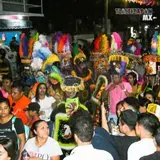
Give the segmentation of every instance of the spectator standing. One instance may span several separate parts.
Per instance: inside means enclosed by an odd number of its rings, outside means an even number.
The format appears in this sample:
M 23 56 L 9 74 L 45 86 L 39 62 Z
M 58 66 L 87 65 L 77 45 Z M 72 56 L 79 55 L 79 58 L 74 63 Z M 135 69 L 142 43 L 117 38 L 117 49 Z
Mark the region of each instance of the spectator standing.
M 94 129 L 92 119 L 90 115 L 87 111 L 79 110 L 78 111 L 74 113 L 71 117 L 71 123 L 72 133 L 74 134 L 74 138 L 78 146 L 72 150 L 71 155 L 63 159 L 66 160 L 76 160 L 97 160 L 97 159 L 104 160 L 113 160 L 113 158 L 110 153 L 106 152 L 107 151 L 100 150 L 93 148 L 92 144 L 91 143 L 92 138 Z
M 41 119 L 39 117 L 40 105 L 36 102 L 31 102 L 28 106 L 28 108 L 26 109 L 28 112 L 28 116 L 29 122 L 28 120 L 27 126 L 29 126 L 31 128 L 34 122 Z
M 4 75 L 2 79 L 2 88 L 1 86 L 0 90 L 3 95 L 3 97 L 8 98 L 9 94 L 11 94 L 12 78 L 10 76 L 6 75 Z
M 49 160 L 60 160 L 60 155 L 62 155 L 62 152 L 60 147 L 58 143 L 53 138 L 49 137 L 49 133 L 48 124 L 43 120 L 37 120 L 33 125 L 32 129 L 34 133 L 35 137 L 32 138 L 28 140 L 24 147 L 24 150 L 22 156 L 22 160 L 25 160 L 26 158 L 36 160 L 40 160 L 44 159 Z
M 19 141 L 19 152 L 16 153 L 19 154 L 20 154 L 24 146 L 26 140 L 25 139 L 25 133 L 23 124 L 21 120 L 22 119 L 16 118 L 16 119 L 14 123 L 13 124 L 13 120 L 14 116 L 11 113 L 11 107 L 10 107 L 8 99 L 4 98 L 1 98 L 0 101 L 0 137 L 1 139 L 10 138 L 16 145 L 16 150 L 18 150 L 18 139 Z M 19 159 L 18 160 L 20 160 L 20 156 L 22 155 L 19 155 Z M 15 154 L 14 156 L 16 156 Z M 18 159 L 14 159 L 16 160 Z
M 105 112 L 106 112 L 103 106 L 103 105 L 101 106 L 102 110 L 102 126 L 105 130 L 106 129 L 105 137 L 106 141 L 107 141 L 112 144 L 117 151 L 119 156 L 121 160 L 127 160 L 127 153 L 129 146 L 135 142 L 139 141 L 139 139 L 136 135 L 135 128 L 137 120 L 137 113 L 133 111 L 130 109 L 126 110 L 122 112 L 121 113 L 119 119 L 119 129 L 121 134 L 123 134 L 123 136 L 121 135 L 110 135 L 109 132 L 108 122 L 106 120 L 106 116 Z
M 131 72 L 129 72 L 127 76 L 128 81 L 132 87 L 132 94 L 131 95 L 135 97 L 139 97 L 137 96 L 141 93 L 141 89 L 143 87 L 139 84 L 138 83 L 138 73 L 136 73 L 133 71 Z
M 160 129 L 159 127 L 155 136 L 155 140 L 157 145 L 157 148 L 156 152 L 153 153 L 153 154 L 140 158 L 140 160 L 159 160 L 160 158 Z
M 116 124 L 117 124 L 117 123 L 116 106 L 119 101 L 121 101 L 132 93 L 132 89 L 131 85 L 127 82 L 122 82 L 122 77 L 117 73 L 113 73 L 113 81 L 107 86 L 106 91 L 108 93 L 109 97 L 109 114 L 108 119 L 109 121 L 112 117 L 113 118 Z
M 28 119 L 26 114 L 25 111 L 28 106 L 29 102 L 30 104 L 30 99 L 24 95 L 23 88 L 23 86 L 19 83 L 21 82 L 16 81 L 18 82 L 14 82 L 12 86 L 11 92 L 11 96 L 10 94 L 8 98 L 9 99 L 11 107 L 12 107 L 13 113 L 12 111 L 13 115 L 14 115 L 21 119 L 25 125 L 28 121 Z
M 159 122 L 158 118 L 154 115 L 150 113 L 143 113 L 139 115 L 138 118 L 136 126 L 136 133 L 140 138 L 141 140 L 132 144 L 129 148 L 128 151 L 128 160 L 139 160 L 141 157 L 146 156 L 152 154 L 156 151 L 156 148 L 153 137 L 154 137 L 159 126 Z
M 37 87 L 35 98 L 32 99 L 32 102 L 37 102 L 40 106 L 40 118 L 41 120 L 45 120 L 48 123 L 50 131 L 50 136 L 52 136 L 53 128 L 53 123 L 54 122 L 50 121 L 50 116 L 53 110 L 54 106 L 56 100 L 51 96 L 48 96 L 47 93 L 47 88 L 46 84 L 42 83 L 39 83 Z
M 19 45 L 17 39 L 16 41 L 16 37 L 12 37 L 12 39 L 9 45 L 12 51 L 14 51 L 18 52 L 19 48 Z

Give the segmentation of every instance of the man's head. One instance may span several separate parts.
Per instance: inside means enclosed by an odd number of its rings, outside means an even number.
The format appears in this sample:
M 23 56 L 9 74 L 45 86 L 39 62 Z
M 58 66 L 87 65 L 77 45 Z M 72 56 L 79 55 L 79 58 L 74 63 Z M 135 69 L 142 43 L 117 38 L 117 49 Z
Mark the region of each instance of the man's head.
M 79 110 L 73 114 L 70 119 L 70 121 L 72 132 L 74 135 L 75 140 L 78 145 L 80 145 L 84 143 L 90 143 L 93 135 L 93 123 L 92 119 L 90 115 L 87 111 L 83 110 Z
M 158 147 L 159 149 L 160 147 L 160 126 L 157 130 L 156 134 L 155 135 L 155 140 Z
M 13 36 L 12 39 L 14 42 L 16 39 L 16 37 Z
M 139 108 L 139 112 L 142 113 L 146 113 L 147 112 L 147 108 L 150 103 L 151 103 L 148 99 L 144 98 L 139 98 L 140 107 Z
M 40 105 L 36 102 L 31 102 L 28 106 L 27 110 L 30 117 L 35 116 L 37 114 L 39 114 L 40 109 Z
M 139 136 L 141 138 L 145 136 L 151 136 L 151 137 L 155 135 L 157 130 L 160 125 L 158 118 L 154 115 L 150 113 L 141 113 L 143 114 L 139 114 L 138 117 L 136 127 L 136 132 L 137 136 Z
M 136 113 L 131 110 L 126 110 L 122 112 L 120 116 L 119 123 L 119 128 L 121 133 L 126 134 L 134 130 L 135 130 L 135 128 L 137 120 L 137 113 Z
M 11 89 L 11 94 L 13 101 L 16 101 L 20 99 L 23 95 L 23 87 L 20 82 L 14 82 Z
M 140 104 L 139 106 L 139 103 L 138 99 L 137 99 L 133 97 L 126 97 L 123 101 L 123 106 L 122 110 L 128 110 L 129 109 L 135 112 L 138 112 Z
M 112 74 L 112 79 L 113 83 L 117 84 L 121 82 L 121 77 L 119 73 L 115 72 Z

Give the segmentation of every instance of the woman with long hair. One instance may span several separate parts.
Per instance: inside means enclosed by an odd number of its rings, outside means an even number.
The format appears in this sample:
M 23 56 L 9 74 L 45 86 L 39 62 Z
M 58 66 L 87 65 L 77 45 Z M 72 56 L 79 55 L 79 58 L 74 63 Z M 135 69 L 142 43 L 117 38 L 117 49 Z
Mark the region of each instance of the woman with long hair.
M 142 85 L 138 84 L 138 78 L 136 73 L 132 71 L 133 72 L 129 72 L 127 76 L 127 79 L 128 81 L 132 87 L 132 92 L 131 96 L 138 97 L 139 93 L 140 95 L 141 90 L 141 86 Z
M 40 118 L 41 120 L 45 120 L 48 123 L 50 132 L 49 136 L 50 135 L 51 137 L 53 130 L 53 124 L 50 120 L 50 116 L 52 112 L 56 101 L 52 96 L 48 96 L 47 93 L 47 87 L 45 83 L 39 83 L 36 90 L 36 94 L 35 96 L 32 100 L 32 102 L 37 102 L 40 106 Z

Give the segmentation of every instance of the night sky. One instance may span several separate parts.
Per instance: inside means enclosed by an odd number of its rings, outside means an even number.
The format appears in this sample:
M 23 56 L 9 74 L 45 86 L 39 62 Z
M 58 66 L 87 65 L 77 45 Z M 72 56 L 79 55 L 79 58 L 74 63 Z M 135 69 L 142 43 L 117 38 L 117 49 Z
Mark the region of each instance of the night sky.
M 87 23 L 84 23 L 89 26 L 90 24 L 90 22 L 97 21 L 104 16 L 104 11 L 103 0 L 44 0 L 44 13 L 45 17 L 43 18 L 32 18 L 32 19 L 34 22 L 34 27 L 36 27 L 38 26 L 38 29 L 43 30 L 47 30 L 48 23 L 51 23 L 53 26 L 53 30 L 62 30 L 68 32 L 74 32 L 75 30 L 75 23 L 76 19 L 83 19 L 83 21 Z M 38 24 L 39 24 L 41 25 L 37 25 Z
M 52 24 L 52 31 L 56 31 L 60 30 L 66 32 L 74 33 L 76 30 L 76 20 L 78 19 L 82 19 L 83 23 L 82 28 L 84 28 L 84 32 L 93 32 L 93 21 L 96 23 L 101 23 L 105 13 L 104 0 L 44 0 L 44 13 L 45 17 L 43 18 L 32 18 L 34 22 L 34 26 L 39 30 L 42 32 L 45 31 L 49 31 L 48 26 L 48 24 Z M 114 9 L 117 7 L 146 7 L 135 4 L 128 4 L 130 3 L 125 4 L 123 0 L 109 0 L 109 17 L 111 20 L 112 24 L 112 28 L 116 30 L 125 30 L 127 25 L 130 25 L 135 24 L 135 21 L 130 18 L 130 16 L 124 16 L 120 17 L 116 15 L 115 14 Z M 154 16 L 158 16 L 158 13 L 160 16 L 160 6 L 156 7 L 154 7 Z M 158 19 L 155 23 L 159 23 L 159 17 Z M 141 21 L 137 21 L 137 24 L 141 23 Z

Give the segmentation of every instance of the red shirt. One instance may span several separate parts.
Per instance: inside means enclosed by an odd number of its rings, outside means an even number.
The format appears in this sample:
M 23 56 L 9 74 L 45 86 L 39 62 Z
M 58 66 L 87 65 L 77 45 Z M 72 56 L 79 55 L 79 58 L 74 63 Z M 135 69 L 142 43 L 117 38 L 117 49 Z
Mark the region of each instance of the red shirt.
M 21 119 L 25 125 L 28 121 L 27 114 L 26 116 L 25 109 L 29 106 L 27 105 L 31 102 L 30 99 L 23 95 L 18 101 L 14 102 L 10 94 L 8 98 L 9 99 L 11 107 L 13 108 L 13 113 L 12 111 L 13 115 L 14 115 Z
M 30 120 L 28 121 L 27 125 L 31 128 L 33 124 L 35 121 L 40 120 L 39 116 L 35 116 Z

